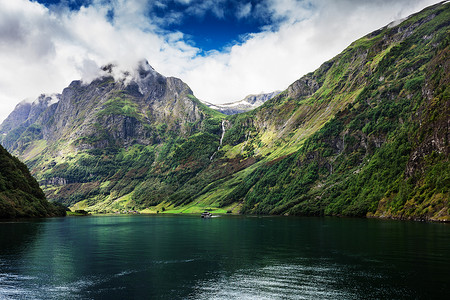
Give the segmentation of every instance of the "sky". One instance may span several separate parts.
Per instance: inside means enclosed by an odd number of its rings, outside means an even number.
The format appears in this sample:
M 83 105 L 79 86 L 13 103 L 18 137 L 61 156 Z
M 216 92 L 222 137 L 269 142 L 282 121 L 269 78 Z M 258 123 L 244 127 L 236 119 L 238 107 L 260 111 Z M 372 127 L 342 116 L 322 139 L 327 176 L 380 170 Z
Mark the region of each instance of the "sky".
M 242 100 L 246 95 L 285 89 L 293 82 L 335 56 L 355 40 L 394 21 L 402 19 L 428 6 L 440 2 L 429 0 L 179 0 L 0 0 L 0 122 L 24 99 L 34 100 L 42 93 L 59 93 L 74 80 L 80 79 L 87 84 L 98 76 L 100 67 L 113 62 L 123 71 L 132 71 L 140 60 L 145 59 L 162 75 L 178 77 L 188 84 L 199 99 L 217 104 Z

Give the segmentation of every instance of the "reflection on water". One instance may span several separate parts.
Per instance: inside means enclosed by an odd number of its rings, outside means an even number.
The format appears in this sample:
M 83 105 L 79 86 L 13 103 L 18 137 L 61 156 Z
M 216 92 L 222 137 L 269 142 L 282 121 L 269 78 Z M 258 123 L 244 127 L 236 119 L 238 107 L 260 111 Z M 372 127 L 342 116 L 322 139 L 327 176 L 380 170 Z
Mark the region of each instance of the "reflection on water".
M 369 298 L 422 299 L 437 298 L 445 295 L 450 276 L 450 225 L 358 219 L 258 217 L 223 217 L 206 220 L 191 216 L 107 216 L 51 219 L 38 222 L 0 223 L 0 299 L 113 299 L 136 298 L 191 299 L 365 299 Z
M 308 299 L 348 299 L 352 298 L 350 294 L 345 291 L 337 289 L 334 286 L 337 276 L 339 276 L 340 270 L 332 267 L 304 267 L 301 265 L 276 265 L 257 269 L 241 270 L 228 277 L 224 276 L 202 282 L 196 287 L 197 291 L 191 298 L 194 299 L 243 299 L 272 299 L 276 298 L 291 299 L 297 299 L 301 298 Z

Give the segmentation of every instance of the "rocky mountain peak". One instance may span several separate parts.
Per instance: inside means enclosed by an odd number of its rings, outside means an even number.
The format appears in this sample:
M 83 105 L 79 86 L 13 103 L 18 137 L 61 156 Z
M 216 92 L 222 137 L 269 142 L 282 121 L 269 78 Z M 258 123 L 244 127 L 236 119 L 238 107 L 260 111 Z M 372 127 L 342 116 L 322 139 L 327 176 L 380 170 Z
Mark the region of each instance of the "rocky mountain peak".
M 153 76 L 158 75 L 163 76 L 158 73 L 155 70 L 149 63 L 146 59 L 145 59 L 138 62 L 137 71 L 139 75 L 139 78 L 142 79 L 146 78 L 148 76 Z
M 36 106 L 35 107 L 39 106 L 43 106 L 47 107 L 54 104 L 59 102 L 60 100 L 61 95 L 59 94 L 42 94 L 32 102 L 32 106 Z
M 50 143 L 61 139 L 74 144 L 76 148 L 85 149 L 94 147 L 119 146 L 128 145 L 138 142 L 142 144 L 157 143 L 161 138 L 156 129 L 157 125 L 165 124 L 167 130 L 178 131 L 182 134 L 188 132 L 185 124 L 198 122 L 205 118 L 205 113 L 198 107 L 200 103 L 193 100 L 192 90 L 180 79 L 161 75 L 145 60 L 141 60 L 130 72 L 122 71 L 119 66 L 111 63 L 100 68 L 100 75 L 89 83 L 78 80 L 73 81 L 60 94 L 48 95 L 43 94 L 33 101 L 29 101 L 19 104 L 14 111 L 1 126 L 2 142 L 11 152 L 19 147 L 26 147 L 32 139 L 42 139 Z
M 222 104 L 214 104 L 206 102 L 204 103 L 209 107 L 227 115 L 231 115 L 249 111 L 258 107 L 265 103 L 267 101 L 279 95 L 282 91 L 275 91 L 270 93 L 252 94 L 245 97 L 244 99 L 234 102 Z
M 138 64 L 134 74 L 133 75 L 130 84 L 134 83 L 134 82 L 138 85 L 140 93 L 143 95 L 154 97 L 158 97 L 162 96 L 162 92 L 163 86 L 166 82 L 166 77 L 156 72 L 154 68 L 149 64 L 147 60 L 141 60 Z
M 50 106 L 60 101 L 61 95 L 59 94 L 41 94 L 40 96 L 33 100 L 33 98 L 28 98 L 24 100 L 17 104 L 14 110 L 4 121 L 0 126 L 0 133 L 6 133 L 22 125 L 27 126 L 35 122 L 40 114 L 44 111 Z
M 164 88 L 166 77 L 157 72 L 149 63 L 147 59 L 142 59 L 137 62 L 135 66 L 131 68 L 125 68 L 114 63 L 110 63 L 101 67 L 100 72 L 98 77 L 89 83 L 89 84 L 95 81 L 102 81 L 104 78 L 113 77 L 116 83 L 121 84 L 130 91 L 134 90 L 142 95 L 157 97 L 163 96 L 161 92 Z M 79 84 L 79 82 L 74 82 L 71 84 Z

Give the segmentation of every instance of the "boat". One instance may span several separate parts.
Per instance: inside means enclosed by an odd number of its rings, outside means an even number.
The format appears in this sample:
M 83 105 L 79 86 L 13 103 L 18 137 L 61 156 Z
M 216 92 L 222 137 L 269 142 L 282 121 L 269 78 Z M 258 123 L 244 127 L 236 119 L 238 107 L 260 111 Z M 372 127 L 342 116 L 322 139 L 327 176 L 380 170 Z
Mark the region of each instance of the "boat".
M 209 212 L 205 212 L 207 211 L 203 212 L 201 215 L 201 218 L 211 218 L 212 216 L 213 215 Z

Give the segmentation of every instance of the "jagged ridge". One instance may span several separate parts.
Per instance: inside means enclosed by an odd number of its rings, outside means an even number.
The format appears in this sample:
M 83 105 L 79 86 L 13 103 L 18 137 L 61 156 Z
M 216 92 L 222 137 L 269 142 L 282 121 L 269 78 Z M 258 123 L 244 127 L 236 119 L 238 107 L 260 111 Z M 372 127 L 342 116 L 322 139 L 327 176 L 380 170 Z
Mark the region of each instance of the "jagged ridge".
M 206 102 L 205 103 L 207 106 L 222 113 L 227 115 L 231 115 L 246 112 L 256 108 L 263 104 L 267 101 L 275 97 L 281 93 L 281 91 L 274 91 L 276 92 L 258 94 L 256 95 L 248 95 L 243 99 L 239 101 L 229 103 L 221 104 L 214 104 Z

